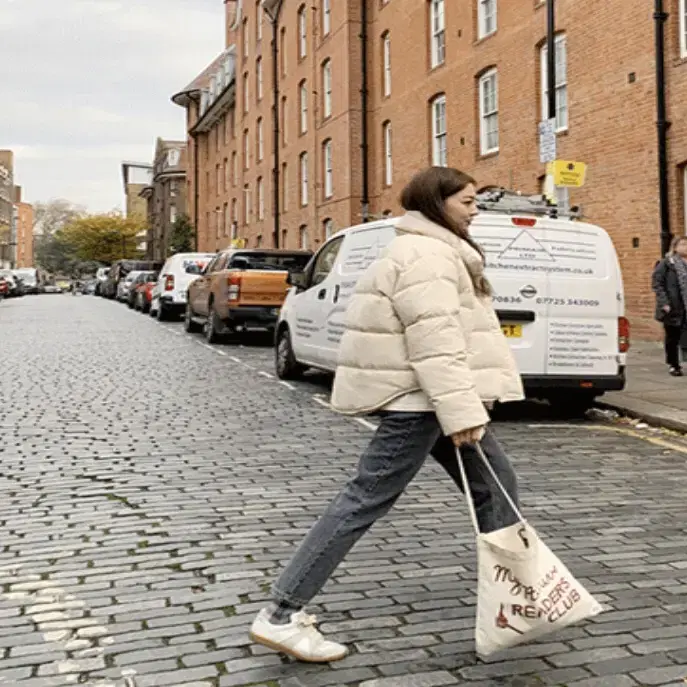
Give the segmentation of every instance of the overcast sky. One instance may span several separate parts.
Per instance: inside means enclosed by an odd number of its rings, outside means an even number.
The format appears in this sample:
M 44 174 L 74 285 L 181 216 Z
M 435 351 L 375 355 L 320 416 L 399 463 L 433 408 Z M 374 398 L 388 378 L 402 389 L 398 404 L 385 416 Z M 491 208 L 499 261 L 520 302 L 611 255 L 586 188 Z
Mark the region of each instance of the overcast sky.
M 104 211 L 124 206 L 120 166 L 121 160 L 151 161 L 156 137 L 185 139 L 184 110 L 170 102 L 170 96 L 184 87 L 224 48 L 223 0 L 0 0 L 0 147 L 15 150 L 15 182 L 24 188 L 24 199 L 30 202 L 61 197 L 86 206 L 91 211 Z

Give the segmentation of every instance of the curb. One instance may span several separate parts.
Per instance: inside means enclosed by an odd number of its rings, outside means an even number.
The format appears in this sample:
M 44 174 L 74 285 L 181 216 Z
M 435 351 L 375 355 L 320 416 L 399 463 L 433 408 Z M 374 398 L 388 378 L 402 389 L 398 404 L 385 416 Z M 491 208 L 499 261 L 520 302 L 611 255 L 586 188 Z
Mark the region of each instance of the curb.
M 643 421 L 650 425 L 663 428 L 685 434 L 687 434 L 687 418 L 684 420 L 668 417 L 654 410 L 643 407 L 644 403 L 640 401 L 634 407 L 603 401 L 597 401 L 594 407 L 604 410 L 616 411 L 619 415 Z

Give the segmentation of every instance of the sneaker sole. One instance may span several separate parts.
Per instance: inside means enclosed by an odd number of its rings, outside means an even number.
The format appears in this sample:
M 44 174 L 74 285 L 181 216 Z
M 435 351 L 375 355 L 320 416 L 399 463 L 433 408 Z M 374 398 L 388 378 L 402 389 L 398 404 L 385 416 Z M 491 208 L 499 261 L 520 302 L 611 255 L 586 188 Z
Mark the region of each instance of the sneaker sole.
M 341 654 L 334 657 L 317 659 L 319 658 L 308 658 L 288 648 L 270 641 L 250 631 L 249 635 L 250 639 L 255 643 L 262 645 L 277 652 L 285 654 L 303 662 L 312 663 L 326 663 L 335 662 L 341 660 L 347 656 L 349 652 L 346 648 Z

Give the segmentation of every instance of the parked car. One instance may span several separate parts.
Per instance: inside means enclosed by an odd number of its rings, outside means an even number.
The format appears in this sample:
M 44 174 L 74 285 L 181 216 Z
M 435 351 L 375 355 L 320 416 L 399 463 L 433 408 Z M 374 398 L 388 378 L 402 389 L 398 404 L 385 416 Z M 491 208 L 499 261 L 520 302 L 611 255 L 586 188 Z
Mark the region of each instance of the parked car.
M 0 276 L 0 300 L 6 298 L 9 292 L 9 284 L 5 277 Z
M 44 294 L 59 294 L 63 293 L 63 288 L 56 284 L 46 284 L 44 287 Z
M 101 285 L 100 290 L 100 294 L 104 297 L 111 299 L 115 299 L 118 294 L 118 285 L 131 271 L 158 271 L 162 266 L 162 262 L 156 261 L 126 260 L 121 260 L 114 263 L 110 269 L 106 279 Z
M 0 274 L 6 281 L 8 285 L 8 293 L 6 297 L 11 298 L 23 296 L 25 293 L 23 282 L 10 270 L 0 270 Z
M 137 294 L 134 306 L 135 309 L 143 313 L 148 313 L 150 310 L 153 290 L 160 275 L 156 275 L 154 279 L 138 285 L 137 289 Z
M 212 343 L 231 333 L 238 333 L 248 330 L 274 330 L 287 289 L 287 278 L 289 271 L 301 272 L 312 257 L 312 253 L 307 251 L 233 249 L 220 253 L 209 263 L 200 277 L 189 286 L 185 317 L 185 331 L 204 331 L 206 339 Z
M 12 270 L 13 274 L 22 281 L 25 294 L 38 294 L 43 292 L 43 287 L 46 281 L 46 277 L 44 272 L 38 268 L 32 267 L 27 268 L 20 268 Z
M 118 282 L 117 289 L 116 300 L 122 302 L 127 302 L 129 294 L 135 281 L 140 275 L 146 272 L 138 270 L 133 270 L 126 275 L 123 279 Z
M 84 282 L 81 286 L 81 293 L 85 295 L 94 295 L 97 283 L 95 279 L 91 279 Z
M 140 289 L 150 283 L 156 283 L 159 274 L 155 272 L 140 272 L 138 273 L 131 273 L 136 275 L 128 292 L 127 301 L 129 308 L 134 308 L 137 304 L 140 293 Z
M 629 325 L 624 313 L 623 282 L 615 249 L 609 235 L 601 227 L 567 218 L 553 219 L 542 206 L 524 198 L 504 204 L 497 200 L 482 204 L 483 210 L 471 226 L 471 235 L 485 250 L 487 274 L 495 292 L 494 299 L 501 326 L 513 349 L 528 396 L 557 403 L 574 412 L 586 410 L 604 392 L 624 388 L 626 355 L 629 345 Z M 308 367 L 329 371 L 336 370 L 346 308 L 359 279 L 395 237 L 398 219 L 391 218 L 342 230 L 326 242 L 303 273 L 289 275 L 291 287 L 280 314 L 276 336 L 276 372 L 281 379 L 295 379 Z
M 180 253 L 168 258 L 160 272 L 160 276 L 152 291 L 150 311 L 151 316 L 156 316 L 160 320 L 165 320 L 175 316 L 178 317 L 184 313 L 186 306 L 188 288 L 192 281 L 198 278 L 210 261 L 215 257 L 216 253 Z

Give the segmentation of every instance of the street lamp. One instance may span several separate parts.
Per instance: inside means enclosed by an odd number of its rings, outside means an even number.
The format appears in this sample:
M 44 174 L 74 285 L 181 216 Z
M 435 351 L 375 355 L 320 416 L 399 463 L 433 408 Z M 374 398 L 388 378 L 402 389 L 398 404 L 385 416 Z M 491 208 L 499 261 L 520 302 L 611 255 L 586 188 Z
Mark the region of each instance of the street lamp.
M 262 6 L 272 25 L 272 57 L 273 99 L 272 113 L 273 125 L 273 206 L 274 223 L 273 228 L 273 244 L 275 248 L 279 248 L 280 232 L 280 158 L 279 147 L 280 141 L 279 102 L 280 93 L 279 84 L 279 64 L 278 31 L 279 19 L 284 0 L 262 0 Z

